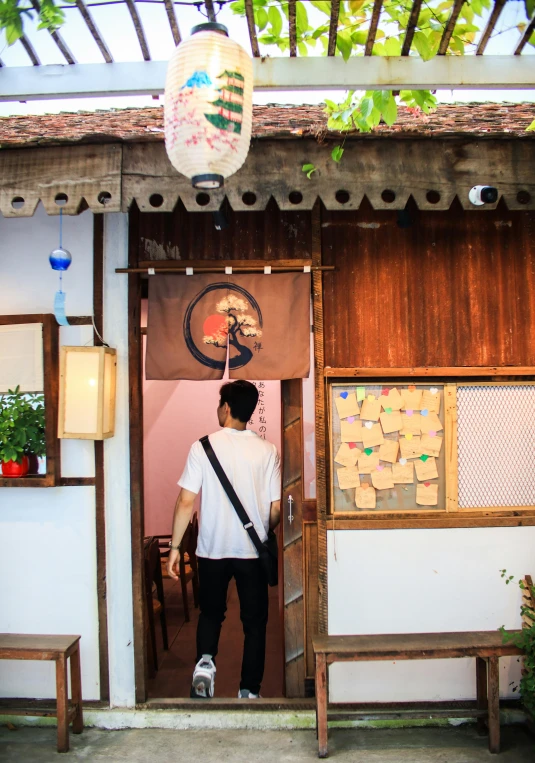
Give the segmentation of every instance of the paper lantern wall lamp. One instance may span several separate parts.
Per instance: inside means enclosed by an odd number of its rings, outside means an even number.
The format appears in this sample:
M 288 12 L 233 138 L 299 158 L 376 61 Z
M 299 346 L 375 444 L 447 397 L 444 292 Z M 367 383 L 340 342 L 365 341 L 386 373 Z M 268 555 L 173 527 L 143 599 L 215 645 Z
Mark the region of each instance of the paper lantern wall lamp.
M 59 438 L 102 440 L 113 436 L 115 428 L 116 358 L 116 350 L 108 347 L 98 347 L 62 346 L 60 362 L 60 384 L 58 434 Z
M 170 60 L 166 79 L 164 112 L 166 149 L 172 165 L 181 173 L 191 178 L 193 187 L 200 189 L 216 189 L 223 186 L 225 178 L 231 176 L 243 165 L 248 153 L 252 127 L 253 66 L 251 57 L 239 44 L 229 39 L 226 27 L 220 23 L 210 22 L 193 27 L 190 39 L 179 44 Z

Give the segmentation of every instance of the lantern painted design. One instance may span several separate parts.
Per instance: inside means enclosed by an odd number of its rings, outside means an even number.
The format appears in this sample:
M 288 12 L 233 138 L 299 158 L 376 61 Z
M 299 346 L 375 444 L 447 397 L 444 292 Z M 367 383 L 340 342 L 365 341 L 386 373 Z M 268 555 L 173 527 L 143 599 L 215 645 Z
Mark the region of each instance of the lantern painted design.
M 244 164 L 249 148 L 252 126 L 253 67 L 251 57 L 241 46 L 228 38 L 226 27 L 216 23 L 205 23 L 193 28 L 191 38 L 178 46 L 169 63 L 165 93 L 165 137 L 167 153 L 172 164 L 181 173 L 191 178 L 195 188 L 213 189 L 223 186 L 224 178 L 233 174 Z

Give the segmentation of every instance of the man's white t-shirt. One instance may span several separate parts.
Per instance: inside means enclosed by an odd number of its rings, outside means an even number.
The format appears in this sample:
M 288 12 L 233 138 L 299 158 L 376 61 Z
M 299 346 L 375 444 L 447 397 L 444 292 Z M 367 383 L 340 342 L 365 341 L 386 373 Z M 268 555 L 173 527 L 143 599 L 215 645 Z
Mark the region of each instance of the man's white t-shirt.
M 281 493 L 280 460 L 276 447 L 250 430 L 238 430 L 226 427 L 209 436 L 212 447 L 262 541 L 267 538 L 271 502 L 280 500 Z M 178 482 L 179 486 L 195 493 L 202 489 L 197 552 L 198 556 L 211 559 L 232 558 L 256 558 L 258 554 L 247 532 L 243 527 L 215 472 L 200 442 L 196 441 L 191 447 L 184 471 Z

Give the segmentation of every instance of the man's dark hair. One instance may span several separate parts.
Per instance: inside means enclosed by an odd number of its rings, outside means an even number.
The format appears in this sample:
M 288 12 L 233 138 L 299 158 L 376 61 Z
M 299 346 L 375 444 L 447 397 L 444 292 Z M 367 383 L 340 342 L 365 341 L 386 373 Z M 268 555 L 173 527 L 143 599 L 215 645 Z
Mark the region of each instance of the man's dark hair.
M 257 405 L 259 394 L 257 388 L 250 382 L 243 380 L 225 383 L 220 389 L 220 407 L 226 403 L 228 403 L 232 417 L 244 423 L 249 421 Z

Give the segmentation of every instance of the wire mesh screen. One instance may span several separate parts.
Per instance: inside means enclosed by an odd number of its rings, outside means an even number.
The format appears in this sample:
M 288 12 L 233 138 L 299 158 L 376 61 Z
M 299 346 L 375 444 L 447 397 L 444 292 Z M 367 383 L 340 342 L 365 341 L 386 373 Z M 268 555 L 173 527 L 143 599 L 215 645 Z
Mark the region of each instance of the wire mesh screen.
M 458 386 L 457 393 L 458 440 L 458 499 L 460 508 L 535 506 L 535 385 L 521 385 L 478 386 Z

